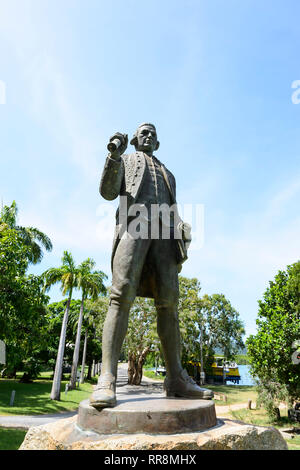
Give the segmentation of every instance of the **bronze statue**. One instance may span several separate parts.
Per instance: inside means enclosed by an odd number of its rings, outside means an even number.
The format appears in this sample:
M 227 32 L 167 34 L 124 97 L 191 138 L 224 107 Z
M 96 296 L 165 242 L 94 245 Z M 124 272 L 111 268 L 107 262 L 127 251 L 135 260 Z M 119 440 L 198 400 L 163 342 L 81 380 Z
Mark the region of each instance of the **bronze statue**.
M 167 397 L 175 396 L 200 399 L 212 399 L 213 393 L 209 390 L 200 388 L 188 375 L 181 365 L 180 352 L 180 335 L 177 309 L 179 292 L 178 285 L 178 273 L 181 269 L 181 265 L 187 257 L 186 251 L 189 237 L 182 237 L 185 227 L 178 215 L 176 203 L 176 187 L 174 175 L 152 154 L 159 148 L 155 126 L 149 123 L 144 123 L 139 126 L 130 143 L 135 146 L 136 152 L 129 155 L 123 155 L 127 147 L 128 139 L 127 135 L 116 133 L 110 140 L 108 147 L 110 153 L 107 158 L 100 185 L 100 193 L 106 200 L 113 200 L 120 195 L 120 204 L 116 216 L 116 227 L 112 255 L 112 283 L 109 307 L 103 330 L 102 353 L 102 368 L 97 387 L 90 399 L 90 404 L 97 409 L 116 405 L 116 381 L 118 360 L 127 329 L 130 308 L 136 296 L 153 297 L 157 311 L 157 329 L 163 351 L 167 373 L 164 385 Z M 171 213 L 165 217 L 160 213 L 153 211 L 153 207 L 173 208 Z M 166 226 L 169 231 L 169 236 L 162 236 Z M 137 219 L 141 235 L 137 237 Z

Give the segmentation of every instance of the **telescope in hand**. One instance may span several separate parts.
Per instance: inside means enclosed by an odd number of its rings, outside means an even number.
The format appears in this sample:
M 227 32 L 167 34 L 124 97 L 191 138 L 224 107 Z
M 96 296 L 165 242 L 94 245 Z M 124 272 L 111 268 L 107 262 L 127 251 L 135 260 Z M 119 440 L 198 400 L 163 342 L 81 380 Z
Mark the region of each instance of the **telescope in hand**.
M 120 135 L 120 137 L 118 136 L 114 136 L 109 143 L 108 142 L 107 148 L 110 153 L 113 153 L 121 147 L 125 140 L 126 143 L 126 139 L 127 135 Z

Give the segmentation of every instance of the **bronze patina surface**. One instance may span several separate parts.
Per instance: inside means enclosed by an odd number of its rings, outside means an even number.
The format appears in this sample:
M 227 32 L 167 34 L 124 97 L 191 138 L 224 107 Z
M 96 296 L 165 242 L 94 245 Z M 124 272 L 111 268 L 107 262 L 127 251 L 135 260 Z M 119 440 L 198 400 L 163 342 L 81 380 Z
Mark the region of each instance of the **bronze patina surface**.
M 113 200 L 120 196 L 120 203 L 116 216 L 116 226 L 112 254 L 112 282 L 109 307 L 104 325 L 102 345 L 102 368 L 97 387 L 90 400 L 92 406 L 98 409 L 116 406 L 116 396 L 115 392 L 118 360 L 127 329 L 130 308 L 136 296 L 153 297 L 157 312 L 157 329 L 163 352 L 167 373 L 165 388 L 168 396 L 178 396 L 194 399 L 209 399 L 214 396 L 211 391 L 198 387 L 182 368 L 180 353 L 180 336 L 178 316 L 178 298 L 179 294 L 178 275 L 182 264 L 187 258 L 187 245 L 184 239 L 180 239 L 178 227 L 185 226 L 178 215 L 176 200 L 176 183 L 173 175 L 153 154 L 159 147 L 155 125 L 149 123 L 145 123 L 139 126 L 131 141 L 137 151 L 125 156 L 128 139 L 126 134 L 117 133 L 112 136 L 108 145 L 110 152 L 106 160 L 100 184 L 100 193 L 106 200 Z M 170 219 L 153 216 L 152 207 L 172 208 Z M 154 224 L 159 227 L 159 236 L 152 236 Z M 139 235 L 134 230 L 137 217 L 141 230 Z M 137 207 L 144 216 L 142 220 L 137 214 Z M 166 236 L 163 231 L 166 227 L 170 236 Z

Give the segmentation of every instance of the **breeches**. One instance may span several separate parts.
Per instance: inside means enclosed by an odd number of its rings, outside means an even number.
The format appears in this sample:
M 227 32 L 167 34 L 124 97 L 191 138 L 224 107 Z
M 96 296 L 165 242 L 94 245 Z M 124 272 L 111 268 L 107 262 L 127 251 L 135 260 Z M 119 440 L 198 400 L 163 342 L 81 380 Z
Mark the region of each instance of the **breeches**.
M 114 256 L 113 267 L 113 273 L 111 293 L 111 303 L 130 307 L 138 292 L 142 276 L 146 276 L 147 282 L 151 288 L 155 302 L 157 308 L 177 308 L 179 291 L 178 282 L 178 269 L 176 261 L 174 245 L 174 240 L 162 239 L 155 240 L 147 239 L 134 239 L 125 234 L 119 242 Z

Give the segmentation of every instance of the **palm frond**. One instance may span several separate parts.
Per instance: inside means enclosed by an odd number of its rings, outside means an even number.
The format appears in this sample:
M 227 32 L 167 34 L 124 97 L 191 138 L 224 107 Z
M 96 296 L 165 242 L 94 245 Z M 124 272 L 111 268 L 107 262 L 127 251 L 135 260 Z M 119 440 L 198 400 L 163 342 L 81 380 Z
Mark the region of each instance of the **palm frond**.
M 71 253 L 67 251 L 64 251 L 63 254 L 62 261 L 63 265 L 64 265 L 70 269 L 70 271 L 75 271 L 76 267 L 75 262 Z
M 28 234 L 32 240 L 36 240 L 37 241 L 43 246 L 46 251 L 51 251 L 53 247 L 52 243 L 49 237 L 44 233 L 38 229 L 34 227 L 26 227 L 25 229 Z
M 44 288 L 47 292 L 51 287 L 51 286 L 59 282 L 61 282 L 62 277 L 64 273 L 64 270 L 60 268 L 50 268 L 42 274 L 42 277 L 44 281 Z
M 30 247 L 29 262 L 35 264 L 41 261 L 43 254 L 42 248 L 48 251 L 52 251 L 52 244 L 50 238 L 40 230 L 34 227 L 25 227 L 17 225 L 17 218 L 18 210 L 17 205 L 14 200 L 10 206 L 5 206 L 1 209 L 1 213 L 0 218 L 2 223 L 6 223 L 9 228 L 16 230 L 21 237 L 23 241 L 26 245 Z

